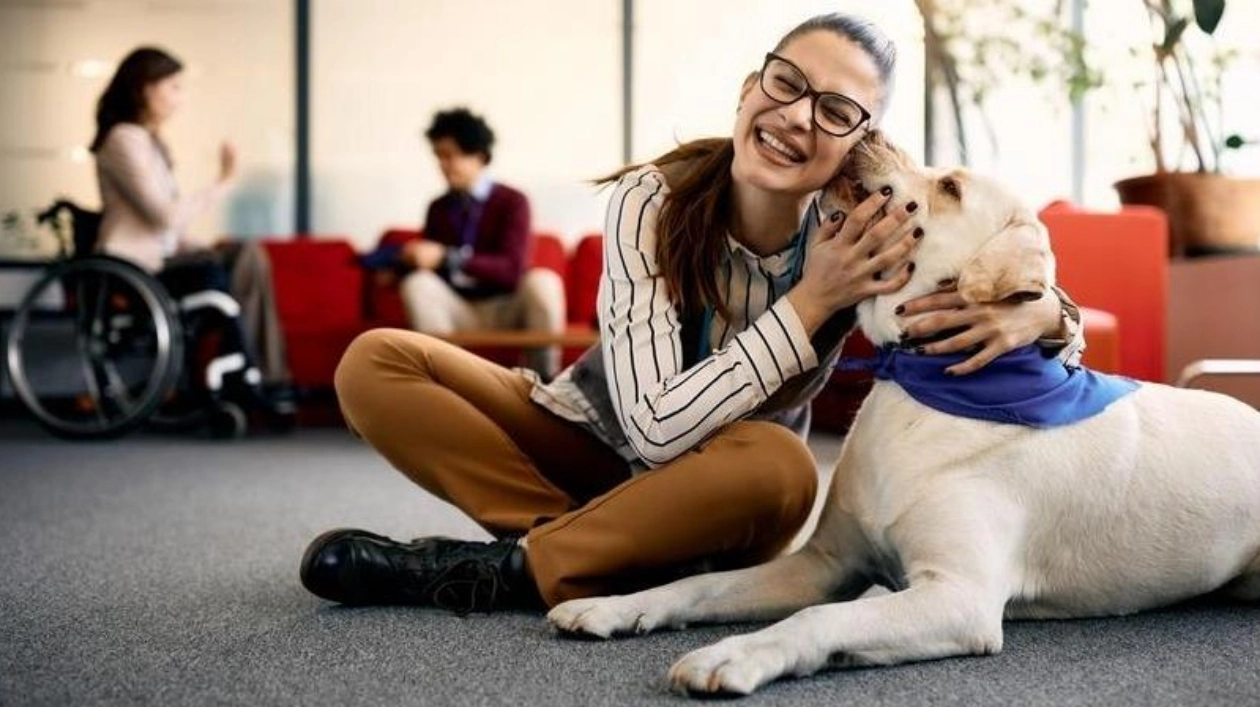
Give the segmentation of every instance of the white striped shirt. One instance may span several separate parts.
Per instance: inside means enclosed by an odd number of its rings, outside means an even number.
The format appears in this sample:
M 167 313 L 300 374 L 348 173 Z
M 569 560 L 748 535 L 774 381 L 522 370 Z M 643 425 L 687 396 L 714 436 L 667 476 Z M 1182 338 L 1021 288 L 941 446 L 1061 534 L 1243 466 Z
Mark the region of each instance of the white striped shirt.
M 609 392 L 620 430 L 612 431 L 571 376 L 572 366 L 550 383 L 533 387 L 531 399 L 559 416 L 583 425 L 634 465 L 656 468 L 691 450 L 726 424 L 754 413 L 788 379 L 819 366 L 817 354 L 792 305 L 783 297 L 793 284 L 795 250 L 806 247 L 803 240 L 780 252 L 762 258 L 728 236 L 717 284 L 731 316 L 727 321 L 715 312 L 709 333 L 712 353 L 684 371 L 680 319 L 667 291 L 656 255 L 657 239 L 656 222 L 669 189 L 659 169 L 649 165 L 621 177 L 611 197 L 605 221 L 604 264 L 598 295 L 600 342 Z M 1077 366 L 1085 343 L 1079 326 L 1057 356 L 1068 366 Z M 1071 306 L 1064 293 L 1055 291 Z
M 730 238 L 717 281 L 731 315 L 728 322 L 716 313 L 709 333 L 713 354 L 684 371 L 680 320 L 668 295 L 657 257 L 656 221 L 669 189 L 658 169 L 649 165 L 620 179 L 610 199 L 605 226 L 604 265 L 598 296 L 601 344 L 612 400 L 628 447 L 617 450 L 629 461 L 638 460 L 652 468 L 665 464 L 697 445 L 720 428 L 755 411 L 786 380 L 819 364 L 807 333 L 790 303 L 781 296 L 790 288 L 796 244 L 782 252 L 761 258 Z M 617 437 L 601 433 L 598 417 L 565 372 L 549 385 L 536 387 L 532 398 L 558 415 L 585 424 L 606 441 Z

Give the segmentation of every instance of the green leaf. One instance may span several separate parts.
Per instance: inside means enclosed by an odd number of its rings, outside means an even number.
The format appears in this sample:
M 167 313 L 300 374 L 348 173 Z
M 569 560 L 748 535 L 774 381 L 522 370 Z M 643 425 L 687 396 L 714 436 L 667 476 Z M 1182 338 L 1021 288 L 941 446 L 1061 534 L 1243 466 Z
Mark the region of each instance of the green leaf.
M 1203 32 L 1210 35 L 1215 31 L 1222 17 L 1225 7 L 1225 0 L 1193 0 L 1196 23 Z

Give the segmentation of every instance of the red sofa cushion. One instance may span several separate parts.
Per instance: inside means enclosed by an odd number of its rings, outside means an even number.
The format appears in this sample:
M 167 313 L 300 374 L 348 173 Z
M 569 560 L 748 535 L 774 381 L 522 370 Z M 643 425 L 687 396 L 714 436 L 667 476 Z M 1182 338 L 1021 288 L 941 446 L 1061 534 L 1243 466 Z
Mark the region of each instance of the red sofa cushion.
M 584 235 L 577 243 L 569 261 L 568 276 L 566 280 L 567 317 L 571 325 L 597 327 L 597 298 L 599 282 L 602 275 L 603 261 L 602 235 L 595 233 Z
M 361 298 L 363 275 L 355 250 L 344 240 L 303 239 L 299 240 L 272 240 L 264 241 L 271 263 L 279 313 L 287 327 L 325 329 L 358 324 L 362 321 L 362 305 Z
M 264 240 L 271 263 L 278 312 L 284 328 L 289 365 L 294 384 L 307 388 L 330 388 L 336 366 L 349 343 L 365 328 L 362 312 L 363 273 L 354 250 L 346 241 L 330 239 L 305 239 L 301 240 Z
M 557 273 L 563 280 L 567 274 L 568 264 L 563 243 L 556 235 L 548 233 L 535 234 L 532 240 L 532 249 L 530 257 L 530 267 L 537 268 L 547 268 Z

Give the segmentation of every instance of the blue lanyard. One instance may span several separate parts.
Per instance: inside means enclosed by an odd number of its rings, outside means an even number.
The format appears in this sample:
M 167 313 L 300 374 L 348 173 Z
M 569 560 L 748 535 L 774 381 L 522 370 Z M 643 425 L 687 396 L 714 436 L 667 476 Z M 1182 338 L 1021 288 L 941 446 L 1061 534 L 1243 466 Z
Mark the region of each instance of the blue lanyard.
M 794 284 L 799 281 L 802 273 L 807 245 L 804 240 L 811 221 L 819 221 L 817 201 L 811 203 L 804 217 L 798 231 L 793 238 L 790 247 L 796 248 L 792 255 L 793 259 L 791 270 L 791 283 Z M 702 361 L 712 355 L 711 334 L 714 311 L 712 305 L 706 305 L 702 315 L 700 335 L 698 345 L 698 356 L 697 361 Z

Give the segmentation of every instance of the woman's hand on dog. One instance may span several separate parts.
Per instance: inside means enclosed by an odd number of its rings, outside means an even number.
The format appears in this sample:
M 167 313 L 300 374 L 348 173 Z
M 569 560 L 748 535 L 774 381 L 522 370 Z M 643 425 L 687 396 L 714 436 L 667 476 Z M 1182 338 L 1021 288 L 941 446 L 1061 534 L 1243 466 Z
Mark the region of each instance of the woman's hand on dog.
M 834 213 L 823 223 L 809 247 L 801 279 L 787 295 L 806 329 L 811 334 L 836 312 L 870 297 L 897 291 L 908 282 L 914 268 L 911 256 L 923 232 L 911 221 L 918 205 L 911 202 L 888 209 L 893 193 L 887 189 L 867 198 L 846 218 L 839 212 Z
M 906 301 L 899 312 L 906 322 L 903 331 L 908 339 L 931 337 L 939 332 L 952 329 L 963 329 L 952 337 L 922 346 L 922 354 L 946 354 L 978 349 L 971 357 L 945 369 L 951 375 L 965 375 L 980 369 L 1001 355 L 1017 348 L 1031 344 L 1043 337 L 1057 335 L 1061 327 L 1061 302 L 1052 293 L 1028 302 L 976 304 L 966 302 L 955 289 L 955 283 L 948 282 L 938 292 Z

